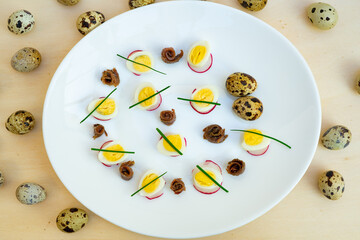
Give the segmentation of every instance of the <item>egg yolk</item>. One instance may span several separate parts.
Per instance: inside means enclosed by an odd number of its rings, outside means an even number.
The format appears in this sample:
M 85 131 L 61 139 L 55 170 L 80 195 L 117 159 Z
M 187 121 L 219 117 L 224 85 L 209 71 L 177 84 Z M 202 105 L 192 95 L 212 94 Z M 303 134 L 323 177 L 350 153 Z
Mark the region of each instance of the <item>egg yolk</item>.
M 263 140 L 264 137 L 256 134 L 245 132 L 244 135 L 244 140 L 247 145 L 251 145 L 252 146 L 260 144 Z M 250 129 L 247 131 L 251 131 L 262 134 L 263 133 L 259 130 L 255 129 Z
M 153 88 L 149 87 L 144 87 L 140 92 L 138 96 L 138 101 L 141 101 L 149 97 L 154 94 L 155 94 L 155 90 Z M 155 97 L 153 97 L 141 103 L 140 105 L 144 107 L 151 106 L 155 101 Z
M 166 136 L 169 141 L 179 150 L 181 150 L 182 146 L 182 140 L 180 136 L 180 135 L 176 134 L 178 135 L 170 135 Z M 176 150 L 168 144 L 168 142 L 164 140 L 163 143 L 164 148 L 168 151 L 171 152 L 176 152 Z
M 135 58 L 134 61 L 151 67 L 151 60 L 149 56 L 145 55 L 141 55 L 141 56 Z M 136 71 L 141 72 L 146 72 L 150 70 L 150 69 L 144 66 L 134 63 L 133 66 Z
M 114 113 L 116 105 L 114 100 L 112 99 L 106 99 L 96 110 L 99 114 L 104 115 L 109 115 L 113 113 Z M 97 106 L 104 100 L 99 100 L 96 105 Z
M 156 180 L 143 189 L 146 193 L 151 193 L 155 191 L 158 187 L 160 183 L 160 179 L 158 179 Z M 147 184 L 154 180 L 154 179 L 158 177 L 158 175 L 152 173 L 148 175 L 147 175 L 142 182 L 141 186 L 143 187 Z
M 210 178 L 203 173 L 204 172 L 199 171 L 199 172 L 195 174 L 195 179 L 197 183 L 201 186 L 203 186 L 208 187 L 213 185 L 214 183 Z M 208 174 L 214 179 L 216 179 L 216 177 L 214 173 L 210 171 L 204 171 Z
M 202 46 L 200 45 L 193 48 L 190 53 L 190 60 L 193 65 L 198 65 L 204 58 L 207 50 L 205 46 Z
M 117 161 L 123 157 L 124 155 L 124 153 L 107 152 L 103 152 L 103 157 L 104 155 L 105 159 L 111 162 L 113 162 Z M 121 145 L 117 144 L 112 146 L 111 146 L 105 149 L 106 150 L 120 151 L 124 151 L 123 147 Z
M 200 90 L 194 95 L 193 99 L 195 100 L 208 101 L 212 102 L 214 99 L 214 95 L 212 91 L 208 88 L 205 88 Z M 200 107 L 206 107 L 210 105 L 207 103 L 203 103 L 193 102 Z

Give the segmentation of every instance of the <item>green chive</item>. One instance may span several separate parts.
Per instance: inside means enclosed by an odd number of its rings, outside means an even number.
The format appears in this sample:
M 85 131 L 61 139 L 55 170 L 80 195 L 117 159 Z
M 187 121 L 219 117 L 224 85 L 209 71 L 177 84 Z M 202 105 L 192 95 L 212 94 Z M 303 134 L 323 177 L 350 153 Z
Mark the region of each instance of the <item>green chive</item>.
M 146 101 L 157 95 L 171 87 L 172 86 L 167 86 L 167 87 L 161 90 L 150 96 L 149 97 L 142 100 L 130 106 L 129 109 L 130 109 L 139 104 L 141 104 L 141 103 Z
M 202 172 L 211 180 L 218 186 L 226 192 L 228 193 L 229 191 L 220 184 L 213 178 L 204 170 L 198 165 L 195 166 Z
M 156 178 L 151 181 L 147 184 L 141 188 L 139 189 L 130 196 L 132 197 L 139 192 L 145 188 L 149 185 L 154 182 L 158 179 L 160 178 L 168 172 L 166 172 L 162 174 Z
M 116 55 L 126 60 L 134 63 L 148 68 L 152 70 L 161 74 L 166 75 L 166 73 L 164 73 L 153 68 L 151 68 L 151 67 L 141 63 L 134 61 L 119 54 Z
M 216 105 L 221 105 L 220 103 L 214 102 L 204 101 L 200 100 L 188 99 L 178 97 L 177 99 L 185 101 L 196 102 L 202 103 L 206 103 Z
M 259 133 L 251 131 L 245 130 L 232 129 L 229 131 L 234 131 L 247 132 L 255 134 L 271 139 L 276 141 L 284 145 L 290 149 L 292 149 L 290 148 L 292 147 L 287 144 L 277 139 L 270 136 L 269 136 Z
M 104 149 L 91 148 L 91 150 L 96 151 L 109 152 L 118 153 L 122 153 L 135 154 L 135 152 L 125 151 L 108 150 Z
M 158 132 L 169 145 L 176 151 L 181 155 L 184 155 L 180 152 L 181 151 L 177 149 L 166 136 L 162 133 L 160 129 L 156 128 L 156 129 Z
M 94 111 L 95 113 L 95 111 L 101 104 L 105 102 L 105 101 L 113 92 L 117 90 L 117 88 L 116 88 L 104 98 L 99 105 L 98 105 L 84 118 L 80 123 L 80 124 L 86 120 Z

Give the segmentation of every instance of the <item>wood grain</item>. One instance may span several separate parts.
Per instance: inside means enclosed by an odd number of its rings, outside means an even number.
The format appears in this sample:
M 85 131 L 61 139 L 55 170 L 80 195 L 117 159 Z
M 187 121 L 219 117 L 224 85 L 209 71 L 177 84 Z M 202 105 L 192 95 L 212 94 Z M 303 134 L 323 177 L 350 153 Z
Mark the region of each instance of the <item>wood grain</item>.
M 0 2 L 0 103 L 1 109 L 0 122 L 4 124 L 8 116 L 16 110 L 24 109 L 33 113 L 37 121 L 35 129 L 29 134 L 22 136 L 17 136 L 6 131 L 4 125 L 0 129 L 0 168 L 5 176 L 6 182 L 0 189 L 0 239 L 75 239 L 79 240 L 106 239 L 154 239 L 125 230 L 110 223 L 90 212 L 88 227 L 74 234 L 66 234 L 59 231 L 55 223 L 56 216 L 62 209 L 74 206 L 84 208 L 66 189 L 54 172 L 47 157 L 43 143 L 41 126 L 42 110 L 47 88 L 56 69 L 64 57 L 82 37 L 75 27 L 75 21 L 80 14 L 89 10 L 99 10 L 109 19 L 128 10 L 128 0 L 82 0 L 78 5 L 71 7 L 63 6 L 55 0 L 29 0 L 4 1 Z M 360 95 L 355 92 L 354 87 L 355 76 L 360 73 L 360 50 L 359 46 L 360 32 L 360 23 L 358 16 L 360 1 L 356 0 L 339 1 L 327 0 L 339 12 L 339 21 L 336 27 L 329 31 L 322 31 L 313 27 L 307 19 L 305 9 L 313 0 L 269 0 L 265 9 L 257 13 L 248 12 L 271 25 L 291 41 L 304 56 L 313 72 L 320 93 L 322 106 L 322 132 L 332 125 L 341 124 L 351 129 L 354 137 L 348 148 L 338 151 L 330 151 L 319 145 L 310 168 L 294 190 L 279 204 L 263 216 L 240 228 L 217 236 L 208 237 L 203 239 L 289 239 L 360 239 L 360 188 L 356 185 L 360 179 L 360 174 L 357 168 L 360 167 L 360 110 Z M 343 174 L 346 182 L 346 190 L 342 199 L 335 201 L 331 201 L 322 196 L 316 187 L 319 174 L 328 169 L 336 170 Z M 25 46 L 37 48 L 41 52 L 43 59 L 41 66 L 31 73 L 18 73 L 11 68 L 10 59 L 15 52 Z M 16 201 L 15 190 L 18 185 L 26 181 L 36 182 L 47 188 L 48 196 L 45 202 L 32 206 L 25 206 Z M 7 18 L 14 10 L 27 9 L 36 17 L 36 27 L 29 33 L 20 37 L 7 31 Z M 245 11 L 236 0 L 216 0 L 215 2 L 223 4 Z

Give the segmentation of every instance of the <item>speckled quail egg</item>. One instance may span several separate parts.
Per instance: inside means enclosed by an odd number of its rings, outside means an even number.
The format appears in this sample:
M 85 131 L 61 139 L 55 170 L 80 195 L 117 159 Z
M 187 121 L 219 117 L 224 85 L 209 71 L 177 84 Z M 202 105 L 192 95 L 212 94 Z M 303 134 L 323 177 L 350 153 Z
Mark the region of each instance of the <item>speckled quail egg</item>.
M 332 6 L 328 4 L 319 2 L 318 3 L 314 3 L 309 6 L 307 10 L 307 15 L 312 24 L 318 28 L 324 30 L 328 30 L 334 27 L 336 24 L 338 20 L 338 15 L 336 9 Z
M 344 126 L 338 125 L 337 125 L 330 128 L 325 132 L 321 138 L 321 143 L 322 141 L 323 146 L 331 150 L 339 150 L 344 148 L 348 146 L 351 140 L 352 136 L 352 135 L 349 129 Z
M 130 9 L 132 9 L 144 6 L 151 4 L 155 2 L 155 0 L 129 0 L 129 5 Z
M 36 49 L 30 47 L 26 47 L 19 50 L 15 53 L 11 59 L 11 65 L 16 71 L 21 72 L 28 72 L 32 71 L 37 68 L 38 68 L 41 62 L 41 56 L 40 52 Z
M 58 2 L 66 6 L 72 6 L 77 4 L 77 2 L 78 4 L 80 0 L 57 0 Z
M 46 198 L 46 193 L 45 189 L 41 186 L 35 183 L 31 183 L 27 182 L 20 185 L 16 190 L 16 196 L 19 201 L 23 204 L 29 205 L 33 205 L 41 202 L 45 200 Z
M 87 11 L 79 16 L 76 22 L 76 25 L 79 32 L 84 35 L 88 34 L 90 32 L 100 25 L 105 22 L 105 17 L 101 12 L 95 11 Z
M 334 200 L 341 198 L 345 189 L 345 184 L 344 179 L 341 174 L 335 171 L 330 170 L 325 172 L 321 175 L 319 179 L 318 184 L 320 190 L 324 195 L 326 197 L 329 199 Z
M 239 3 L 245 8 L 251 11 L 258 11 L 262 10 L 265 6 L 267 2 L 267 0 L 238 0 Z
M 358 93 L 360 94 L 360 75 L 359 75 L 356 80 L 355 84 L 355 88 Z
M 12 32 L 16 34 L 22 34 L 31 31 L 35 24 L 35 20 L 33 16 L 29 11 L 25 10 L 20 10 L 11 14 L 8 19 L 8 29 Z
M 0 169 L 0 186 L 3 185 L 5 180 L 3 175 Z
M 25 134 L 29 132 L 34 128 L 35 124 L 35 119 L 33 115 L 29 112 L 24 110 L 20 110 L 11 114 L 7 120 L 5 124 L 6 129 L 12 133 L 21 135 Z
M 244 96 L 246 97 L 241 97 L 234 101 L 232 108 L 236 115 L 245 120 L 253 121 L 254 120 L 258 119 L 261 115 L 263 111 L 263 105 L 261 101 L 257 98 L 252 96 Z
M 88 221 L 88 217 L 87 213 L 83 210 L 78 208 L 68 208 L 60 212 L 56 219 L 57 226 L 61 231 L 69 233 L 75 232 L 81 229 L 86 225 Z
M 246 96 L 252 93 L 256 90 L 257 86 L 257 82 L 252 76 L 245 73 L 235 72 L 228 77 L 226 81 L 226 88 L 229 93 L 230 94 L 237 97 L 241 97 Z

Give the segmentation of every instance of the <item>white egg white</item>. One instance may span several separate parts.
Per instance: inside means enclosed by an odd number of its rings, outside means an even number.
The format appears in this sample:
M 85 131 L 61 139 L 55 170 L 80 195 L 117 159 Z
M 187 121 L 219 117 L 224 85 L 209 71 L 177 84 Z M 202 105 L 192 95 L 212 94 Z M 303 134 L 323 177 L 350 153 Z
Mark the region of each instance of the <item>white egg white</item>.
M 190 65 L 196 68 L 200 68 L 204 66 L 210 59 L 210 46 L 208 42 L 203 40 L 204 41 L 200 41 L 196 42 L 191 46 L 187 56 L 187 60 Z M 191 53 L 192 49 L 196 47 L 197 46 L 204 46 L 206 48 L 206 52 L 204 58 L 197 64 L 193 64 L 191 60 Z
M 219 97 L 219 93 L 217 88 L 216 86 L 208 85 L 195 89 L 197 90 L 192 93 L 191 99 L 194 99 L 194 96 L 200 91 L 207 88 L 211 90 L 214 96 L 214 98 L 212 102 L 217 102 Z M 203 107 L 199 106 L 196 102 L 191 102 L 191 104 L 197 111 L 202 112 L 207 112 L 214 108 L 214 105 L 212 104 L 207 105 L 209 106 Z
M 250 145 L 246 144 L 245 140 L 244 138 L 241 144 L 242 147 L 247 151 L 253 152 L 258 151 L 264 150 L 268 147 L 270 143 L 270 139 L 265 137 L 264 136 L 262 142 L 256 145 Z
M 161 138 L 158 143 L 157 146 L 158 151 L 163 154 L 167 156 L 170 156 L 175 157 L 181 155 L 176 151 L 174 149 L 174 152 L 166 150 L 164 146 L 164 138 Z M 177 149 L 183 153 L 184 155 L 184 151 L 185 153 L 187 147 L 186 146 L 187 144 L 185 138 L 181 135 L 180 134 L 181 141 L 182 139 L 182 144 L 181 149 Z M 171 135 L 173 134 L 169 134 L 167 135 Z
M 202 169 L 206 171 L 210 171 L 214 173 L 215 175 L 215 180 L 220 184 L 222 183 L 223 179 L 221 168 L 216 164 L 213 162 L 209 160 L 208 160 L 201 164 L 199 165 Z M 208 194 L 216 192 L 219 188 L 215 183 L 213 185 L 209 186 L 203 186 L 198 183 L 195 178 L 195 175 L 200 171 L 196 166 L 193 170 L 192 175 L 193 173 L 193 182 L 194 186 L 197 190 Z
M 157 91 L 152 83 L 148 82 L 143 82 L 145 83 L 140 84 L 136 90 L 135 92 L 134 99 L 134 103 L 135 103 L 139 102 L 139 98 L 138 98 L 141 91 L 143 89 L 146 87 L 148 87 L 152 88 L 155 92 L 156 93 Z M 154 95 L 155 100 L 154 103 L 150 105 L 145 107 L 141 106 L 141 104 L 138 104 L 137 107 L 143 110 L 150 110 L 159 105 L 159 104 L 161 100 L 159 95 L 158 93 L 155 97 Z
M 113 161 L 108 161 L 103 154 L 106 152 L 100 151 L 99 150 L 98 156 L 98 160 L 106 165 L 110 165 L 109 166 L 118 164 L 126 160 L 129 154 L 125 153 L 121 158 L 116 161 L 112 162 Z M 106 142 L 102 147 L 102 149 L 105 149 L 114 145 L 116 145 L 118 144 L 124 148 L 124 151 L 126 151 L 125 147 L 118 141 L 108 141 L 110 142 Z
M 160 180 L 160 184 L 159 185 L 152 193 L 148 193 L 143 190 L 140 191 L 140 195 L 143 196 L 150 198 L 154 198 L 159 196 L 163 193 L 163 189 L 165 185 L 165 181 L 162 176 L 158 179 Z M 157 175 L 157 176 L 161 176 L 160 175 L 157 171 L 153 170 L 147 170 L 149 171 L 145 172 L 141 178 L 140 183 L 139 181 L 138 189 L 142 188 L 142 184 L 146 176 L 153 173 Z
M 109 120 L 113 118 L 117 115 L 118 111 L 118 108 L 115 100 L 115 109 L 113 113 L 109 115 L 104 115 L 100 114 L 96 109 L 92 114 L 92 116 L 97 118 L 101 120 Z M 89 113 L 96 107 L 98 102 L 102 100 L 103 100 L 103 98 L 99 98 L 95 100 L 94 100 L 88 105 L 88 109 L 87 109 Z M 107 98 L 110 99 L 112 98 Z M 113 98 L 112 100 L 114 100 Z
M 148 66 L 153 68 L 154 64 L 154 59 L 151 53 L 147 51 L 139 51 L 131 54 L 131 55 L 127 58 L 133 61 L 135 61 L 135 60 L 137 57 L 145 55 L 149 57 L 152 65 Z M 134 63 L 130 61 L 126 61 L 126 67 L 132 72 L 140 75 L 141 74 L 147 73 L 151 71 L 151 70 L 144 72 L 140 72 L 135 69 L 134 66 L 135 63 Z

